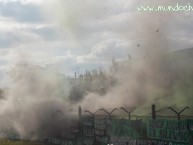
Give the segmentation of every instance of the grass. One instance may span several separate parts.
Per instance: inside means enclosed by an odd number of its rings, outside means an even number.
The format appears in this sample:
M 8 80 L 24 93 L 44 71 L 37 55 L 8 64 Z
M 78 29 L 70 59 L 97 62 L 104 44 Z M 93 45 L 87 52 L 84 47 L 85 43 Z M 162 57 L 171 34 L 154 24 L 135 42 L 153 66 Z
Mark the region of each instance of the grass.
M 39 143 L 26 141 L 22 141 L 18 140 L 20 141 L 15 141 L 11 140 L 1 139 L 0 141 L 0 145 L 47 145 L 45 144 Z

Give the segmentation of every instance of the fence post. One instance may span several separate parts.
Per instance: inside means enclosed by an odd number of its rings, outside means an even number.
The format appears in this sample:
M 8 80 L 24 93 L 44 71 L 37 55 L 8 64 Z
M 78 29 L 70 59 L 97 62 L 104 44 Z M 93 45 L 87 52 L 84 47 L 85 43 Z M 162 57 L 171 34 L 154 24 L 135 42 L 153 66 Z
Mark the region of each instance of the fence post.
M 152 119 L 156 119 L 156 111 L 154 103 L 152 106 Z
M 81 119 L 82 112 L 81 111 L 81 106 L 79 106 L 79 119 Z
M 177 115 L 178 119 L 179 122 L 180 118 L 180 114 L 187 109 L 191 109 L 187 106 L 186 107 L 179 112 L 178 112 L 171 107 L 169 107 L 167 108 L 171 110 Z

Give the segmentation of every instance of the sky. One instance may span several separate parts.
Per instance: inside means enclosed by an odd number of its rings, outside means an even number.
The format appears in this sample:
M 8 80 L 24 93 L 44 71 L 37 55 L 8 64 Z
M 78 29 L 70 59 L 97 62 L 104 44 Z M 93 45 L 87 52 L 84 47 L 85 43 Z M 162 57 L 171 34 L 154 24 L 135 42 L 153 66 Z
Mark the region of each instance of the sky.
M 106 69 L 111 63 L 113 57 L 118 61 L 128 59 L 129 54 L 132 58 L 136 58 L 140 57 L 141 48 L 148 46 L 144 40 L 149 34 L 153 34 L 159 30 L 167 41 L 167 46 L 169 50 L 178 50 L 193 47 L 193 12 L 138 12 L 135 6 L 140 6 L 143 4 L 155 4 L 154 0 L 140 0 L 136 2 L 136 0 L 51 0 L 0 0 L 0 86 L 7 86 L 10 81 L 9 71 L 19 63 L 27 63 L 44 69 L 51 68 L 56 70 L 60 73 L 73 76 L 75 71 L 79 74 L 84 73 L 88 70 L 97 69 Z M 168 5 L 177 3 L 184 4 L 188 3 L 193 6 L 193 2 L 185 0 L 173 0 L 169 1 L 160 0 L 156 0 L 159 4 Z

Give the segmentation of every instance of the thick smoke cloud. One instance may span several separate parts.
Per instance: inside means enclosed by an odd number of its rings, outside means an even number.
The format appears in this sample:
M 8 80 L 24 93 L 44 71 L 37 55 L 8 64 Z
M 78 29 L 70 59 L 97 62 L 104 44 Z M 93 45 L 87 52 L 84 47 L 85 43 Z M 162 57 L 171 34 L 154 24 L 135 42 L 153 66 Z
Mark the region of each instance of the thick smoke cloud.
M 85 108 L 93 108 L 94 103 L 95 109 L 103 107 L 108 107 L 113 108 L 117 106 L 125 106 L 130 107 L 143 105 L 151 99 L 153 104 L 154 98 L 148 98 L 148 97 L 155 88 L 158 89 L 158 88 L 167 87 L 168 84 L 164 80 L 165 77 L 171 75 L 172 73 L 169 68 L 169 63 L 167 60 L 168 47 L 167 44 L 167 26 L 171 18 L 168 14 L 153 13 L 149 14 L 132 13 L 133 18 L 131 20 L 132 31 L 130 31 L 131 27 L 125 27 L 124 31 L 115 31 L 122 39 L 128 40 L 126 41 L 134 40 L 132 46 L 137 49 L 140 54 L 140 58 L 138 58 L 142 60 L 132 59 L 117 65 L 123 66 L 118 68 L 118 70 L 114 72 L 113 76 L 118 80 L 118 86 L 114 87 L 109 91 L 105 97 L 99 97 L 93 94 L 88 95 L 82 103 Z
M 161 103 L 167 106 L 169 101 L 163 101 L 172 98 L 173 102 L 171 100 L 169 103 L 180 104 L 175 100 L 177 87 L 174 80 L 177 75 L 173 70 L 168 56 L 169 52 L 168 41 L 167 37 L 169 33 L 168 27 L 169 23 L 173 18 L 171 14 L 161 13 L 146 13 L 142 14 L 131 10 L 131 13 L 125 14 L 129 16 L 130 24 L 123 24 L 121 29 L 117 26 L 107 25 L 104 20 L 108 17 L 114 18 L 114 13 L 125 13 L 120 10 L 114 11 L 109 8 L 110 1 L 106 2 L 100 1 L 84 1 L 80 0 L 75 2 L 68 0 L 64 1 L 60 0 L 56 2 L 51 2 L 51 5 L 46 5 L 45 9 L 53 13 L 49 15 L 53 21 L 59 24 L 59 29 L 65 39 L 70 39 L 72 43 L 80 44 L 83 38 L 90 37 L 94 29 L 101 31 L 105 31 L 106 26 L 112 26 L 112 35 L 126 41 L 131 41 L 133 48 L 138 51 L 140 57 L 136 58 L 131 58 L 122 63 L 114 62 L 111 72 L 111 76 L 117 83 L 113 86 L 109 85 L 108 90 L 105 94 L 100 95 L 95 92 L 87 92 L 85 96 L 77 102 L 71 104 L 69 98 L 70 86 L 68 81 L 61 78 L 57 71 L 32 65 L 27 59 L 19 59 L 15 65 L 9 73 L 14 83 L 5 94 L 5 99 L 0 101 L 1 109 L 0 114 L 1 120 L 0 125 L 0 129 L 6 129 L 15 130 L 23 137 L 29 137 L 33 139 L 46 136 L 56 136 L 60 134 L 72 125 L 74 125 L 72 119 L 77 116 L 77 109 L 79 105 L 86 109 L 93 111 L 101 108 L 106 108 L 144 106 L 148 106 L 153 103 Z M 95 28 L 90 25 L 92 21 L 97 24 L 105 23 L 106 24 Z M 103 38 L 109 39 L 109 35 L 104 35 Z M 164 4 L 169 4 L 174 1 L 168 1 Z M 134 7 L 140 3 L 133 3 Z M 183 103 L 187 103 L 186 99 Z
M 69 84 L 67 79 L 60 77 L 59 73 L 53 70 L 32 65 L 28 61 L 24 59 L 20 59 L 10 71 L 9 74 L 13 81 L 12 85 L 6 92 L 3 100 L 0 101 L 1 106 L 0 117 L 1 115 L 0 128 L 1 130 L 10 132 L 15 131 L 13 132 L 19 133 L 22 138 L 34 139 L 38 139 L 44 137 L 58 136 L 69 128 L 74 125 L 73 120 L 77 120 L 77 107 L 75 112 L 74 108 L 68 102 L 68 90 Z
M 123 106 L 126 107 L 132 107 L 137 106 L 146 107 L 152 104 L 158 104 L 164 106 L 172 106 L 170 105 L 182 106 L 191 105 L 189 101 L 191 100 L 185 89 L 184 90 L 178 86 L 179 82 L 183 80 L 178 78 L 181 74 L 182 70 L 177 68 L 181 66 L 173 66 L 173 61 L 170 57 L 170 50 L 169 41 L 168 37 L 170 33 L 170 23 L 176 19 L 176 15 L 171 13 L 162 12 L 158 13 L 136 13 L 132 13 L 131 25 L 124 27 L 124 31 L 115 31 L 119 37 L 125 40 L 132 42 L 132 46 L 137 49 L 140 55 L 138 59 L 134 58 L 127 61 L 118 63 L 119 68 L 115 68 L 115 71 L 113 75 L 116 79 L 118 83 L 117 87 L 112 87 L 108 93 L 104 96 L 100 96 L 92 93 L 87 95 L 84 100 L 79 104 L 86 108 L 92 108 L 93 111 L 99 108 L 111 108 Z M 176 4 L 176 1 L 169 1 L 161 3 L 153 1 L 147 1 L 143 4 L 156 5 L 171 5 Z M 188 91 L 191 87 L 191 82 L 185 86 Z M 135 1 L 133 5 L 141 5 Z M 186 98 L 185 96 L 184 99 L 180 99 L 184 96 L 181 94 L 186 94 Z M 139 114 L 144 114 L 143 112 L 139 112 Z M 179 94 L 183 96 L 180 97 Z

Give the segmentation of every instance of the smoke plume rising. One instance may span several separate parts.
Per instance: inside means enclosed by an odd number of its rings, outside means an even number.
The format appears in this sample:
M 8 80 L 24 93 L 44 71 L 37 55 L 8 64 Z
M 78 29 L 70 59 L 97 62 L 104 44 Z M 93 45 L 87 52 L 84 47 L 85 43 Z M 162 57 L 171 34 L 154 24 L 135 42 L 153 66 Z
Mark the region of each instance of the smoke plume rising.
M 0 125 L 0 129 L 7 132 L 12 131 L 19 133 L 22 138 L 33 139 L 38 139 L 44 137 L 58 136 L 73 125 L 74 125 L 73 120 L 77 120 L 77 107 L 76 110 L 69 104 L 67 97 L 67 92 L 65 88 L 69 87 L 67 82 L 68 81 L 58 76 L 60 75 L 54 71 L 48 70 L 28 63 L 27 60 L 20 59 L 11 70 L 9 73 L 13 81 L 13 85 L 7 91 L 4 99 L 0 101 L 1 105 L 1 110 L 0 114 L 1 118 Z
M 167 36 L 169 35 L 169 23 L 173 18 L 171 14 L 159 13 L 143 14 L 132 11 L 132 18 L 129 25 L 123 25 L 122 29 L 112 26 L 113 30 L 113 36 L 120 38 L 126 41 L 131 42 L 131 46 L 139 52 L 139 57 L 132 57 L 126 61 L 118 62 L 113 62 L 111 72 L 104 72 L 106 76 L 115 81 L 113 84 L 107 83 L 108 89 L 101 94 L 94 89 L 86 90 L 81 99 L 77 99 L 77 102 L 72 102 L 69 97 L 73 92 L 76 96 L 75 90 L 70 91 L 71 85 L 69 80 L 61 78 L 57 71 L 35 66 L 26 59 L 19 59 L 15 65 L 11 70 L 9 74 L 13 81 L 13 85 L 6 91 L 4 99 L 0 101 L 0 129 L 5 130 L 14 130 L 24 137 L 35 139 L 47 136 L 58 136 L 75 124 L 73 120 L 77 119 L 77 113 L 78 105 L 87 110 L 95 111 L 100 108 L 105 108 L 147 106 L 149 107 L 152 103 L 160 103 L 163 105 L 179 105 L 179 101 L 175 100 L 178 88 L 176 79 L 178 76 L 171 66 L 169 55 L 169 49 Z M 50 7 L 57 6 L 50 17 L 53 17 L 53 21 L 59 24 L 59 29 L 65 37 L 61 37 L 72 41 L 72 45 L 81 43 L 83 39 L 87 37 L 93 30 L 90 26 L 91 21 L 101 24 L 104 19 L 111 16 L 112 12 L 108 6 L 110 2 L 86 1 L 80 0 L 76 3 L 69 0 L 65 1 L 59 0 L 46 7 L 45 9 L 51 11 Z M 168 1 L 164 4 L 172 4 L 173 1 Z M 180 103 L 187 103 L 189 98 Z M 138 5 L 140 3 L 132 3 L 133 6 Z M 81 86 L 80 90 L 85 88 Z M 106 29 L 109 25 L 104 26 Z M 93 85 L 97 84 L 97 80 Z M 172 99 L 172 101 L 167 101 Z

